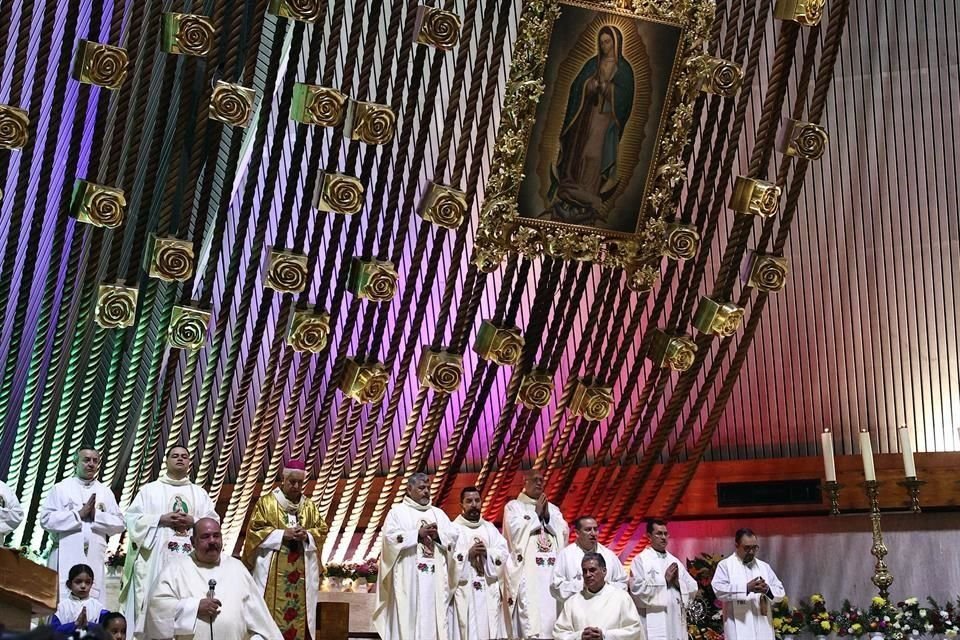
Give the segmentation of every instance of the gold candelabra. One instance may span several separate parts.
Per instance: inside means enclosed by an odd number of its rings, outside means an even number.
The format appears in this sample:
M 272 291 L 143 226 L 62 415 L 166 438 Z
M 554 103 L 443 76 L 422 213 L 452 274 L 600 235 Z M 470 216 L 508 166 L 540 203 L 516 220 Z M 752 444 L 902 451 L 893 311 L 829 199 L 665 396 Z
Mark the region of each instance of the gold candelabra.
M 879 590 L 879 595 L 886 600 L 889 596 L 889 588 L 895 580 L 884 561 L 884 557 L 888 554 L 888 550 L 883 541 L 881 526 L 881 514 L 879 506 L 879 482 L 872 480 L 863 483 L 870 506 L 870 513 L 873 541 L 871 552 L 876 559 L 874 573 L 871 580 Z
M 905 478 L 905 480 L 898 482 L 898 485 L 905 487 L 910 498 L 911 506 L 911 511 L 914 513 L 921 513 L 921 508 L 919 498 L 920 489 L 927 481 L 918 480 L 915 476 Z
M 835 481 L 826 481 L 825 484 L 827 490 L 830 502 L 830 515 L 835 516 L 840 515 L 839 498 L 839 493 L 843 486 Z

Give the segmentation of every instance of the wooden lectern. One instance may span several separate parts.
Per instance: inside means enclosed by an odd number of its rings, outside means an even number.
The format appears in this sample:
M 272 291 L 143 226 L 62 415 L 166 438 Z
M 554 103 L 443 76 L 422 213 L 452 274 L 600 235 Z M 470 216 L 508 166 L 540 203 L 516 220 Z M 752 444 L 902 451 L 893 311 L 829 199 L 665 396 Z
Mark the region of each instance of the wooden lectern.
M 51 615 L 56 610 L 59 587 L 57 572 L 22 557 L 16 551 L 6 548 L 0 548 L 0 574 L 3 578 L 0 582 L 0 619 L 8 631 L 29 631 L 32 617 Z

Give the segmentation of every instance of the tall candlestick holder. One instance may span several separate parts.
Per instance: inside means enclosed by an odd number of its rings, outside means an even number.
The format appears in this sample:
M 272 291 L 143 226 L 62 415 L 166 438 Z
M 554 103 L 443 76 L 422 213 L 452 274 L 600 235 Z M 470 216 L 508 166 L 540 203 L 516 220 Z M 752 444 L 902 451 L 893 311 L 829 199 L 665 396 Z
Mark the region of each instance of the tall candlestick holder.
M 899 482 L 897 484 L 906 488 L 911 502 L 911 511 L 914 513 L 920 513 L 921 509 L 919 497 L 920 489 L 927 481 L 918 480 L 915 476 L 905 478 L 905 480 Z
M 840 515 L 839 498 L 839 493 L 843 486 L 835 481 L 826 481 L 825 484 L 830 502 L 830 515 L 835 516 Z
M 879 595 L 887 601 L 889 595 L 889 588 L 895 580 L 884 561 L 884 557 L 888 554 L 888 550 L 883 541 L 881 526 L 881 514 L 879 506 L 879 482 L 873 480 L 864 482 L 863 486 L 870 505 L 870 513 L 872 528 L 873 543 L 870 553 L 876 558 L 874 574 L 871 580 L 879 590 Z

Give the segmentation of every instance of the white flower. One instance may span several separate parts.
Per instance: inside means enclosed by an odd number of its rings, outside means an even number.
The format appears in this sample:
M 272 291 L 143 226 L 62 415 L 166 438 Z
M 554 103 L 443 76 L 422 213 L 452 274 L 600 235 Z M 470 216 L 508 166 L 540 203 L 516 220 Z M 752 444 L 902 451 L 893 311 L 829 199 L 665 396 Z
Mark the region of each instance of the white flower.
M 890 622 L 890 617 L 888 616 L 884 616 L 883 620 L 886 622 Z
M 915 597 L 910 597 L 912 598 L 907 598 L 904 602 L 904 604 L 909 606 L 913 606 L 918 604 L 918 599 Z
M 926 618 L 927 616 L 927 610 L 925 609 L 921 609 L 923 610 L 920 610 L 919 614 L 921 618 Z

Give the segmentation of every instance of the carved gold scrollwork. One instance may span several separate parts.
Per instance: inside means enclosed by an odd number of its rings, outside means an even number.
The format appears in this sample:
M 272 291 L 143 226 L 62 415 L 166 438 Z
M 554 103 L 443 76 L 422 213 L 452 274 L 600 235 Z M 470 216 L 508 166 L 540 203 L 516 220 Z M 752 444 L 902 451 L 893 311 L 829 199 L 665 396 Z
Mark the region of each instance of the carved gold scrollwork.
M 186 55 L 200 57 L 208 56 L 212 49 L 214 40 L 214 28 L 211 19 L 206 16 L 192 14 L 174 13 L 163 13 L 162 47 L 165 52 L 176 55 Z
M 105 329 L 125 328 L 134 325 L 138 295 L 138 289 L 130 287 L 121 282 L 114 284 L 101 283 L 98 288 L 97 301 L 95 307 L 95 320 L 98 325 Z
M 325 127 L 335 127 L 344 122 L 348 98 L 346 94 L 331 88 L 300 83 L 296 83 L 294 87 L 291 115 L 292 119 L 301 123 Z
M 281 17 L 293 19 L 298 21 L 310 23 L 315 22 L 321 17 L 324 5 L 320 0 L 271 0 L 267 10 L 272 14 Z
M 420 384 L 440 393 L 451 393 L 460 387 L 463 377 L 463 355 L 444 351 L 435 351 L 431 349 L 425 349 L 422 353 L 418 368 L 418 379 Z
M 699 331 L 722 337 L 732 336 L 740 328 L 744 315 L 744 309 L 731 302 L 719 302 L 705 296 L 701 300 L 693 320 L 693 324 Z
M 362 404 L 376 403 L 381 401 L 385 395 L 389 379 L 388 372 L 382 364 L 377 362 L 362 363 L 353 358 L 347 358 L 344 373 L 339 385 L 342 392 L 349 397 Z
M 613 391 L 612 387 L 588 384 L 578 380 L 570 406 L 573 415 L 582 417 L 591 421 L 600 421 L 606 419 L 612 411 L 613 405 Z
M 333 172 L 323 172 L 319 175 L 314 200 L 314 206 L 321 211 L 329 211 L 346 215 L 352 215 L 357 213 L 362 209 L 364 202 L 364 190 L 362 182 L 355 177 Z
M 630 271 L 628 275 L 627 285 L 632 291 L 640 293 L 649 292 L 653 287 L 660 273 L 659 269 L 655 266 L 651 265 L 643 265 Z
M 736 179 L 730 203 L 730 207 L 738 213 L 763 217 L 769 217 L 774 215 L 778 212 L 781 188 L 775 184 L 739 175 Z
M 551 401 L 554 388 L 553 377 L 547 372 L 538 370 L 529 372 L 523 376 L 518 393 L 517 401 L 529 410 L 541 409 L 547 406 Z
M 374 103 L 350 100 L 345 123 L 345 131 L 351 139 L 374 145 L 381 145 L 387 143 L 393 138 L 395 127 L 396 117 L 391 108 L 387 106 Z
M 80 222 L 103 228 L 115 228 L 120 226 L 124 220 L 126 201 L 122 190 L 79 179 L 75 182 L 73 196 L 71 202 L 71 214 Z
M 385 302 L 393 299 L 396 294 L 398 277 L 397 272 L 392 262 L 372 259 L 365 260 L 360 258 L 354 257 L 351 262 L 348 280 L 348 290 L 355 296 L 375 302 Z
M 473 349 L 480 357 L 502 366 L 513 366 L 519 363 L 525 342 L 523 335 L 517 327 L 500 327 L 485 319 L 481 324 Z
M 825 0 L 777 0 L 774 11 L 774 17 L 780 20 L 796 22 L 802 26 L 812 27 L 817 25 L 821 22 L 824 12 Z
M 777 140 L 777 149 L 785 155 L 802 157 L 807 160 L 816 160 L 822 157 L 825 152 L 829 139 L 826 129 L 813 123 L 799 121 L 789 118 L 784 118 Z
M 422 5 L 417 8 L 416 31 L 416 42 L 434 47 L 443 50 L 449 50 L 455 47 L 460 37 L 461 25 L 461 20 L 456 14 L 429 6 Z
M 126 78 L 129 59 L 126 51 L 122 48 L 81 39 L 78 45 L 73 74 L 78 81 L 103 87 L 109 89 L 119 89 L 122 85 Z
M 657 367 L 666 367 L 679 372 L 687 371 L 693 364 L 696 357 L 697 347 L 694 341 L 688 335 L 676 335 L 668 333 L 658 328 L 653 328 L 650 348 L 647 356 Z
M 152 235 L 151 240 L 152 246 L 148 271 L 149 277 L 170 282 L 188 280 L 193 274 L 195 263 L 193 245 L 191 241 L 170 237 L 163 237 Z
M 22 148 L 28 142 L 29 120 L 28 111 L 8 105 L 0 105 L 0 149 L 13 149 Z
M 289 324 L 285 341 L 296 351 L 314 353 L 319 353 L 327 346 L 330 328 L 330 318 L 328 313 L 315 313 L 309 310 L 298 309 L 293 312 Z
M 281 250 L 270 247 L 268 251 L 265 279 L 265 286 L 281 293 L 299 293 L 306 289 L 307 281 L 307 256 L 288 251 Z
M 205 342 L 212 314 L 209 310 L 202 310 L 192 306 L 176 305 L 172 309 L 170 322 L 167 333 L 167 342 L 173 348 L 184 349 L 194 351 L 200 349 Z
M 256 95 L 255 90 L 236 84 L 218 81 L 215 86 L 210 99 L 209 110 L 209 118 L 232 126 L 241 127 L 247 127 L 252 119 L 254 102 Z

